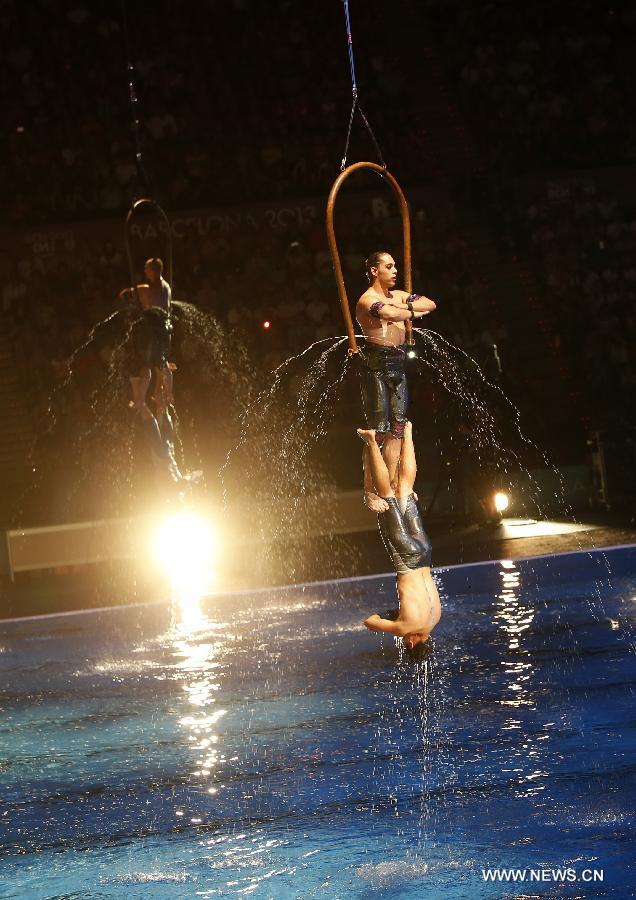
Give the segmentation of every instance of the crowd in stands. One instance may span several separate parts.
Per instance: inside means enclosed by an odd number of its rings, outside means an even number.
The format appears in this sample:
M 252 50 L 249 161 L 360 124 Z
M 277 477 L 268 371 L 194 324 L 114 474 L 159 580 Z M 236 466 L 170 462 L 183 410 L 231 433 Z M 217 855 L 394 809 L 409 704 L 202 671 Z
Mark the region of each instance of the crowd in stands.
M 173 209 L 325 193 L 338 170 L 350 104 L 350 87 L 341 3 L 308 0 L 300 6 L 287 0 L 272 5 L 260 0 L 157 1 L 150 17 L 130 3 L 127 34 L 120 12 L 77 1 L 39 0 L 26 4 L 5 0 L 0 7 L 0 31 L 6 51 L 1 62 L 0 97 L 4 112 L 0 151 L 5 175 L 0 192 L 6 219 L 14 224 L 69 220 L 124 211 L 142 188 L 136 166 L 128 88 L 127 59 L 134 59 L 144 166 L 158 199 Z M 543 0 L 519 8 L 505 0 L 491 0 L 486 5 L 455 0 L 429 0 L 424 4 L 398 3 L 391 43 L 400 42 L 400 65 L 391 65 L 378 40 L 377 17 L 383 9 L 377 0 L 354 20 L 358 52 L 358 75 L 364 105 L 392 168 L 407 182 L 426 179 L 427 100 L 431 87 L 420 59 L 424 37 L 465 100 L 464 114 L 474 123 L 473 136 L 496 169 L 516 172 L 636 162 L 636 130 L 631 68 L 636 12 L 626 5 L 599 4 L 593 0 L 556 4 Z M 368 158 L 374 152 L 358 120 L 353 130 Z
M 127 43 L 133 60 L 144 167 L 157 198 L 173 209 L 325 193 L 338 171 L 352 97 L 341 3 L 307 0 L 300 6 L 287 0 L 276 4 L 239 0 L 199 0 L 176 4 L 169 0 L 157 0 L 149 17 L 136 3 L 129 3 L 127 39 L 119 8 L 95 6 L 80 0 L 68 4 L 50 0 L 35 0 L 28 4 L 5 0 L 0 10 L 0 32 L 5 48 L 0 97 L 5 113 L 1 155 L 6 177 L 1 201 L 11 223 L 69 220 L 126 210 L 132 195 L 142 190 L 136 167 L 127 76 Z M 389 107 L 390 116 L 381 141 L 384 152 L 408 175 L 421 168 L 421 119 L 418 115 L 417 66 L 412 54 L 406 53 L 400 66 L 390 65 L 383 48 L 377 45 L 373 18 L 360 15 L 356 26 L 357 40 L 373 50 L 359 59 L 359 73 L 365 84 L 365 106 L 373 122 Z M 407 27 L 414 13 L 405 12 L 406 48 L 416 40 Z M 366 155 L 375 152 L 366 140 Z
M 503 0 L 490 0 L 486 3 L 467 3 L 463 0 L 427 0 L 426 9 L 439 42 L 440 56 L 465 102 L 465 111 L 473 124 L 473 133 L 499 171 L 518 173 L 530 170 L 636 163 L 636 131 L 631 52 L 636 34 L 636 8 L 628 4 L 599 3 L 594 0 L 565 0 L 559 3 L 541 0 L 528 4 L 516 4 Z
M 520 217 L 525 220 L 528 253 L 534 258 L 536 270 L 544 273 L 544 288 L 553 308 L 561 342 L 576 371 L 579 382 L 588 386 L 592 420 L 597 424 L 619 424 L 626 421 L 634 407 L 636 387 L 636 318 L 634 314 L 636 295 L 636 191 L 632 198 L 620 196 L 615 184 L 611 190 L 598 185 L 590 177 L 569 181 L 547 181 L 519 210 Z
M 127 74 L 128 44 L 134 62 L 144 166 L 157 195 L 173 209 L 325 193 L 339 168 L 351 96 L 341 3 L 307 0 L 301 6 L 285 0 L 273 5 L 255 0 L 192 0 L 183 4 L 159 0 L 148 17 L 130 3 L 127 36 L 118 10 L 76 2 L 6 0 L 0 7 L 0 31 L 4 47 L 0 96 L 4 112 L 1 151 L 4 177 L 0 192 L 6 217 L 14 224 L 66 220 L 124 211 L 141 186 L 135 162 Z M 421 58 L 423 37 L 430 43 L 465 102 L 464 114 L 473 122 L 473 136 L 496 169 L 517 172 L 547 168 L 636 163 L 636 133 L 631 68 L 636 12 L 627 5 L 599 4 L 593 0 L 556 4 L 543 0 L 519 8 L 505 0 L 493 0 L 485 5 L 457 0 L 428 0 L 424 6 L 403 2 L 395 9 L 391 43 L 400 47 L 399 65 L 391 64 L 378 37 L 377 17 L 384 10 L 377 0 L 354 23 L 358 56 L 358 79 L 365 108 L 391 166 L 407 181 L 426 178 L 428 79 Z M 353 131 L 366 157 L 375 153 L 358 121 Z

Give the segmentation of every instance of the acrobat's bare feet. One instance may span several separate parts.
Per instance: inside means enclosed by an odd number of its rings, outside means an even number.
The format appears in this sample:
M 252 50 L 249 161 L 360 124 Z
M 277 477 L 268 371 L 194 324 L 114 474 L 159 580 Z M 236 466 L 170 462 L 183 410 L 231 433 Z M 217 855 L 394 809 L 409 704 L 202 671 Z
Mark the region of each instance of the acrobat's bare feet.
M 375 437 L 376 433 L 374 429 L 357 429 L 357 434 L 365 444 L 370 447 L 372 446 L 376 439 Z
M 371 511 L 377 513 L 385 512 L 389 507 L 388 502 L 374 492 L 366 491 L 364 495 L 364 505 Z

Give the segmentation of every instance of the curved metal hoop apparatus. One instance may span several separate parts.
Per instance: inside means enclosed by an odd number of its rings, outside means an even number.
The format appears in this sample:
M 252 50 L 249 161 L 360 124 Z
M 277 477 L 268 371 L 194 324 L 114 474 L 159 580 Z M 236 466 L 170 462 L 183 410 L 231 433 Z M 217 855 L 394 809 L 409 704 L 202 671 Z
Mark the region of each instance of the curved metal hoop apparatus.
M 165 227 L 167 250 L 164 268 L 164 276 L 174 292 L 173 271 L 172 233 L 169 218 L 161 206 L 155 201 L 149 198 L 142 198 L 133 202 L 130 208 L 125 221 L 125 242 L 129 268 L 131 286 L 135 284 L 137 279 L 135 275 L 132 254 L 130 236 L 131 224 L 137 212 L 143 207 L 148 207 L 154 211 Z
M 378 173 L 391 187 L 398 200 L 402 220 L 404 279 L 405 290 L 410 294 L 412 290 L 411 255 L 410 218 L 407 201 L 397 181 L 388 170 L 377 164 L 370 162 L 357 162 L 344 169 L 334 182 L 328 198 L 326 218 L 327 233 L 334 272 L 348 336 L 349 353 L 358 353 L 359 349 L 355 334 L 349 301 L 346 290 L 334 229 L 334 213 L 336 200 L 341 186 L 350 175 L 361 169 L 369 169 Z M 405 322 L 407 343 L 413 344 L 411 321 Z

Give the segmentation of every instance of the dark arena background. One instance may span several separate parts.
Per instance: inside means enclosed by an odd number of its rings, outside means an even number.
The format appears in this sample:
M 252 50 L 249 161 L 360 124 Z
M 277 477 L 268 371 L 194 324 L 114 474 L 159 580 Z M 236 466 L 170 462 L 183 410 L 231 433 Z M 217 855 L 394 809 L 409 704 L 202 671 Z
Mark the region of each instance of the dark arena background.
M 636 525 L 636 103 L 634 87 L 635 8 L 622 2 L 415 0 L 155 0 L 91 4 L 80 0 L 0 1 L 1 68 L 0 421 L 0 639 L 7 790 L 0 845 L 7 867 L 0 880 L 5 897 L 354 897 L 629 897 L 635 884 L 629 825 L 634 800 L 633 645 Z M 395 257 L 398 286 L 435 300 L 436 310 L 411 324 L 406 366 L 418 468 L 415 488 L 432 549 L 443 616 L 432 640 L 417 652 L 361 624 L 377 608 L 396 606 L 395 576 L 372 511 L 363 504 L 360 384 L 367 346 L 355 321 L 355 303 L 368 287 L 364 259 L 379 249 Z M 144 406 L 136 368 L 147 261 L 159 258 L 169 293 L 169 367 L 153 368 Z M 575 872 L 529 884 L 501 884 L 501 871 Z

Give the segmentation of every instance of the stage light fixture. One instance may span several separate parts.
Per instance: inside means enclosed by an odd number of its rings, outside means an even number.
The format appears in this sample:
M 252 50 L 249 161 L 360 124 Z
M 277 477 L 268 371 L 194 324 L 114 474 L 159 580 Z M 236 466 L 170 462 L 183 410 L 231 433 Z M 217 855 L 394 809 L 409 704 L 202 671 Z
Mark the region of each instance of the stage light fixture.
M 508 509 L 510 501 L 509 496 L 505 493 L 501 491 L 497 491 L 494 496 L 494 504 L 497 512 L 501 513 Z
M 202 517 L 189 512 L 185 512 L 165 519 L 154 534 L 153 553 L 156 562 L 170 579 L 174 592 L 182 599 L 199 599 L 210 589 L 212 578 L 212 564 L 217 554 L 218 540 L 210 523 Z

